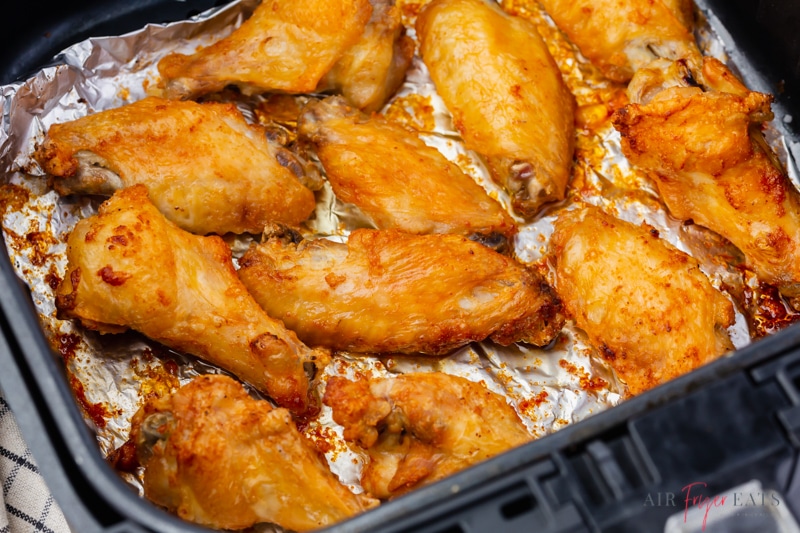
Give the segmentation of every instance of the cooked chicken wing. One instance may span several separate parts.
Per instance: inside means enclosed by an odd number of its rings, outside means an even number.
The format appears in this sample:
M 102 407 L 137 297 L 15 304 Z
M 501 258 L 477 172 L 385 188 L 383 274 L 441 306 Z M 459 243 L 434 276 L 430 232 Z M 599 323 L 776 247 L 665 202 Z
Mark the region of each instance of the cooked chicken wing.
M 661 0 L 665 7 L 678 19 L 680 23 L 690 31 L 692 31 L 694 27 L 694 0 Z
M 560 303 L 542 275 L 486 247 L 460 236 L 438 234 L 417 236 L 394 230 L 355 230 L 345 244 L 322 239 L 290 243 L 274 237 L 259 245 L 253 245 L 240 261 L 239 275 L 245 285 L 269 314 L 281 320 L 308 344 L 356 352 L 389 352 L 442 354 L 471 342 L 489 338 L 505 346 L 518 340 L 544 346 L 558 334 L 563 324 Z
M 443 373 L 410 373 L 391 378 L 361 379 L 355 382 L 339 377 L 329 378 L 323 402 L 332 407 L 334 420 L 344 426 L 344 438 L 366 449 L 370 459 L 362 474 L 361 485 L 374 497 L 384 499 L 399 495 L 422 484 L 433 482 L 532 439 L 518 415 L 505 399 L 478 383 Z
M 706 91 L 698 87 L 672 86 L 658 92 L 646 104 L 635 102 L 619 110 L 613 117 L 614 125 L 621 133 L 623 151 L 631 163 L 649 172 L 657 183 L 661 197 L 674 216 L 684 220 L 689 219 L 724 236 L 743 252 L 748 263 L 762 280 L 778 286 L 782 293 L 790 297 L 800 296 L 800 196 L 758 131 L 761 124 L 772 119 L 770 95 L 748 91 L 717 60 L 707 58 L 702 78 Z M 652 94 L 639 88 L 634 94 Z M 640 87 L 639 81 L 635 77 L 630 84 Z
M 338 481 L 310 442 L 300 434 L 286 409 L 273 409 L 267 402 L 253 399 L 237 381 L 222 375 L 199 376 L 169 396 L 151 399 L 136 413 L 132 421 L 130 440 L 135 444 L 139 461 L 144 467 L 143 484 L 146 497 L 188 521 L 220 529 L 241 529 L 265 522 L 274 523 L 294 531 L 306 531 L 330 525 L 360 512 L 378 502 L 362 496 L 356 496 Z
M 351 104 L 367 112 L 378 111 L 395 92 L 403 81 L 414 54 L 414 41 L 406 35 L 406 30 L 402 23 L 400 10 L 393 0 L 372 0 L 372 16 L 359 41 L 352 47 L 348 49 L 321 81 L 317 89 L 319 92 L 334 91 L 344 96 Z
M 541 4 L 557 25 L 579 49 L 583 55 L 598 67 L 609 79 L 620 82 L 627 82 L 637 70 L 656 58 L 685 59 L 694 67 L 699 67 L 701 56 L 691 32 L 692 10 L 691 0 L 540 0 Z
M 694 259 L 658 238 L 656 231 L 645 225 L 639 226 L 614 218 L 594 206 L 563 212 L 557 219 L 551 241 L 555 263 L 556 287 L 568 313 L 588 336 L 590 341 L 626 383 L 631 394 L 638 394 L 713 360 L 733 348 L 726 330 L 734 321 L 732 303 L 713 287 Z
M 221 90 L 230 84 L 235 85 L 246 95 L 272 91 L 296 93 L 311 92 L 316 88 L 320 80 L 342 56 L 344 52 L 359 41 L 372 14 L 369 0 L 309 0 L 301 2 L 289 0 L 263 0 L 250 17 L 229 36 L 190 55 L 174 53 L 164 56 L 157 66 L 165 84 L 165 96 L 176 99 L 186 99 Z
M 131 104 L 86 116 L 73 121 L 51 126 L 43 143 L 33 155 L 46 171 L 54 177 L 53 186 L 61 194 L 81 193 L 111 195 L 114 191 L 137 184 L 146 184 L 152 200 L 164 215 L 184 229 L 197 233 L 260 233 L 267 222 L 275 221 L 295 225 L 306 219 L 315 207 L 315 197 L 288 168 L 298 168 L 291 152 L 267 140 L 262 127 L 248 125 L 239 111 L 231 104 L 181 102 L 149 97 Z
M 304 365 L 313 370 L 313 363 L 325 364 L 325 353 L 310 350 L 279 322 L 269 317 L 252 298 L 237 277 L 231 259 L 231 251 L 219 236 L 202 237 L 187 233 L 165 219 L 149 201 L 145 186 L 139 185 L 117 192 L 101 206 L 97 215 L 80 221 L 69 236 L 67 252 L 68 266 L 64 280 L 57 289 L 56 304 L 60 318 L 77 318 L 85 327 L 104 333 L 119 333 L 131 328 L 173 349 L 195 355 L 233 373 L 297 414 L 312 412 L 316 406 Z
M 369 118 L 347 106 L 341 98 L 335 97 L 307 105 L 299 118 L 298 131 L 300 138 L 313 145 L 336 195 L 342 200 L 357 205 L 381 229 L 396 228 L 412 233 L 454 233 L 477 236 L 488 241 L 512 237 L 516 229 L 515 223 L 498 202 L 490 197 L 483 188 L 435 149 L 426 145 L 418 136 L 406 129 L 376 116 Z
M 454 119 L 454 124 L 464 139 L 467 147 L 484 156 L 493 178 L 512 195 L 513 208 L 521 217 L 532 218 L 544 203 L 563 199 L 571 168 L 574 144 L 574 99 L 563 81 L 560 71 L 534 26 L 527 20 L 509 15 L 490 0 L 433 0 L 420 14 L 416 23 L 421 55 L 441 96 Z

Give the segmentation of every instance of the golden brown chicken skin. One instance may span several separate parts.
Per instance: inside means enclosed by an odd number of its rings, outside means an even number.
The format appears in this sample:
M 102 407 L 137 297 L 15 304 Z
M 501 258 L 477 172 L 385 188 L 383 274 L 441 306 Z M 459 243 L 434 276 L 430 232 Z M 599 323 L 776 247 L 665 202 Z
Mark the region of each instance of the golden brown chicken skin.
M 690 31 L 692 31 L 694 27 L 694 0 L 661 0 L 661 3 L 677 18 L 680 23 Z
M 299 2 L 288 0 L 263 0 L 248 19 L 230 35 L 190 55 L 175 53 L 165 56 L 157 65 L 165 86 L 165 97 L 176 99 L 187 99 L 222 90 L 228 85 L 235 85 L 246 95 L 275 91 L 301 93 L 314 91 L 321 79 L 342 56 L 344 52 L 359 41 L 372 14 L 372 10 L 369 0 L 310 0 Z
M 274 221 L 295 225 L 306 219 L 315 207 L 314 194 L 288 169 L 295 157 L 287 150 L 267 141 L 262 127 L 247 124 L 239 111 L 231 104 L 181 102 L 149 97 L 128 105 L 96 113 L 69 122 L 51 125 L 44 141 L 34 155 L 46 172 L 53 176 L 53 187 L 61 194 L 84 193 L 110 196 L 114 191 L 137 184 L 146 185 L 152 200 L 166 217 L 184 229 L 199 234 L 261 232 L 266 223 Z
M 526 20 L 506 14 L 493 2 L 481 0 L 434 0 L 420 13 L 416 24 L 421 56 L 467 147 L 484 156 L 493 178 L 509 192 L 515 212 L 526 219 L 533 217 L 545 203 L 563 199 L 570 175 L 574 144 L 574 98 L 567 88 L 558 68 L 534 26 Z
M 239 275 L 246 287 L 270 315 L 281 320 L 306 343 L 355 352 L 386 352 L 443 354 L 469 343 L 487 338 L 504 345 L 519 341 L 545 346 L 558 334 L 563 324 L 560 303 L 543 277 L 537 272 L 480 244 L 456 235 L 413 235 L 393 230 L 357 230 L 351 233 L 346 244 L 321 239 L 290 243 L 276 237 L 250 248 L 240 261 Z
M 800 296 L 800 196 L 757 130 L 761 124 L 772 119 L 770 95 L 747 91 L 717 60 L 707 59 L 702 78 L 708 90 L 696 87 L 674 86 L 658 92 L 646 103 L 633 103 L 619 110 L 613 117 L 614 125 L 621 132 L 623 152 L 632 164 L 648 172 L 657 182 L 660 195 L 672 214 L 679 219 L 689 219 L 724 236 L 743 252 L 748 263 L 762 280 L 777 286 L 788 297 Z M 637 94 L 648 94 L 652 91 L 637 90 Z M 639 84 L 635 77 L 631 85 Z
M 569 315 L 587 335 L 591 343 L 627 385 L 630 394 L 636 395 L 711 361 L 733 348 L 726 330 L 734 321 L 733 305 L 710 282 L 694 259 L 658 238 L 656 231 L 645 225 L 639 226 L 615 218 L 593 206 L 563 212 L 557 219 L 551 241 L 555 266 L 556 288 Z
M 607 78 L 619 82 L 627 82 L 639 68 L 646 66 L 650 61 L 660 58 L 688 60 L 693 67 L 700 67 L 700 54 L 691 31 L 692 5 L 684 0 L 539 0 L 556 24 L 578 48 L 582 54 L 600 69 Z
M 530 435 L 517 414 L 504 398 L 478 383 L 459 377 L 437 372 L 403 374 L 393 378 L 360 379 L 354 382 L 337 376 L 329 378 L 323 402 L 332 407 L 334 420 L 344 426 L 344 438 L 367 450 L 369 461 L 362 473 L 362 487 L 375 498 L 385 499 L 400 495 L 423 484 L 430 483 L 531 440 Z
M 396 91 L 403 81 L 414 54 L 415 45 L 412 39 L 406 35 L 406 30 L 401 21 L 400 9 L 393 0 L 372 0 L 372 16 L 358 42 L 346 51 L 333 67 L 323 78 L 317 88 L 318 93 L 332 91 L 340 94 L 356 107 L 366 112 L 378 111 Z
M 196 378 L 167 397 L 149 399 L 133 417 L 130 440 L 135 444 L 138 458 L 144 468 L 143 483 L 146 497 L 188 521 L 220 529 L 244 529 L 259 523 L 274 523 L 293 531 L 306 531 L 330 525 L 356 514 L 377 503 L 363 496 L 356 496 L 338 481 L 310 442 L 300 434 L 286 409 L 271 407 L 267 401 L 252 399 L 238 382 L 223 375 L 207 375 Z
M 514 221 L 496 200 L 492 199 L 483 188 L 435 149 L 427 145 L 414 133 L 377 116 L 368 117 L 351 108 L 339 96 L 311 103 L 305 107 L 298 122 L 298 132 L 301 139 L 313 146 L 335 194 L 343 201 L 355 204 L 381 229 L 398 229 L 415 234 L 436 233 L 456 233 L 490 241 L 494 238 L 510 239 L 517 229 Z
M 316 407 L 304 365 L 324 364 L 324 352 L 310 350 L 279 322 L 269 317 L 253 299 L 238 279 L 231 260 L 231 251 L 222 239 L 216 236 L 202 237 L 185 232 L 165 219 L 148 200 L 146 187 L 139 185 L 116 193 L 100 207 L 98 214 L 78 222 L 68 239 L 66 276 L 56 291 L 56 304 L 60 318 L 76 318 L 87 328 L 104 333 L 119 333 L 131 328 L 177 351 L 192 354 L 233 373 L 297 414 L 311 413 Z

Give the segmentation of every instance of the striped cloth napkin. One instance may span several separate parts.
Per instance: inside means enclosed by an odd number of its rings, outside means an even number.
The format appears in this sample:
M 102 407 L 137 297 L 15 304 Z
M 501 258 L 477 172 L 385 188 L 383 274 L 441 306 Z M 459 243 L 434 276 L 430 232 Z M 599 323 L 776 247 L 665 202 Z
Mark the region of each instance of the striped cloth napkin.
M 0 390 L 0 481 L 2 488 L 0 495 L 0 533 L 24 533 L 35 532 L 58 533 L 69 533 L 70 529 L 61 510 L 54 500 L 45 483 L 21 434 L 9 407 Z

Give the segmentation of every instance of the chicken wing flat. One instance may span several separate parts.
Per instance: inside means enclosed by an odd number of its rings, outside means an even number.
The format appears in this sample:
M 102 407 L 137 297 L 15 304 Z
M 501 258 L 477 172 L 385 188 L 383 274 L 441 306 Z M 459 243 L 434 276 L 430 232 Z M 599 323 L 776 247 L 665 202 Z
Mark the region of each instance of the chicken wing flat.
M 315 207 L 315 197 L 288 168 L 294 157 L 288 150 L 267 141 L 262 127 L 248 124 L 233 104 L 181 102 L 149 97 L 134 103 L 51 126 L 44 141 L 34 155 L 45 171 L 54 176 L 53 187 L 61 194 L 84 193 L 110 196 L 114 191 L 137 184 L 146 184 L 151 199 L 166 217 L 184 229 L 199 234 L 261 232 L 265 224 L 272 221 L 295 225 L 306 219 Z
M 452 233 L 482 236 L 488 241 L 497 236 L 507 239 L 513 236 L 517 225 L 497 201 L 491 198 L 482 187 L 434 148 L 427 145 L 414 133 L 377 116 L 370 118 L 347 106 L 341 98 L 334 97 L 308 104 L 300 115 L 297 128 L 300 138 L 313 145 L 335 194 L 342 200 L 357 205 L 381 229 L 394 228 L 417 234 L 434 233 Z
M 399 495 L 420 485 L 433 482 L 533 439 L 517 414 L 504 398 L 482 385 L 463 378 L 442 373 L 410 373 L 391 378 L 363 379 L 352 381 L 339 377 L 329 378 L 323 402 L 332 407 L 334 420 L 344 426 L 344 438 L 366 449 L 370 460 L 363 470 L 361 484 L 375 498 L 385 499 Z
M 252 298 L 238 279 L 231 260 L 231 251 L 222 239 L 216 236 L 202 237 L 185 232 L 165 219 L 149 201 L 146 188 L 139 185 L 116 193 L 100 207 L 98 214 L 78 222 L 68 239 L 66 276 L 56 291 L 56 304 L 60 318 L 77 318 L 85 327 L 104 333 L 116 333 L 133 329 L 175 350 L 195 355 L 233 373 L 297 414 L 307 413 L 316 407 L 304 365 L 324 364 L 324 352 L 310 350 L 279 322 L 269 317 Z
M 414 42 L 407 34 L 401 20 L 400 10 L 393 0 L 372 0 L 372 16 L 359 41 L 352 47 L 348 49 L 321 81 L 316 91 L 322 92 L 333 91 L 344 96 L 351 104 L 366 112 L 378 111 L 396 91 L 403 81 L 414 54 Z
M 534 26 L 527 20 L 506 14 L 496 3 L 485 0 L 434 0 L 420 13 L 416 24 L 421 56 L 467 147 L 484 156 L 493 178 L 510 193 L 514 210 L 525 219 L 533 217 L 544 203 L 563 199 L 570 174 L 574 145 L 574 98 L 567 88 L 556 64 Z
M 165 96 L 176 99 L 187 99 L 222 90 L 228 85 L 236 85 L 243 93 L 248 95 L 274 91 L 301 93 L 314 91 L 321 79 L 341 57 L 344 52 L 359 41 L 372 14 L 372 10 L 369 0 L 311 0 L 300 2 L 289 0 L 263 0 L 250 17 L 229 36 L 190 55 L 175 53 L 165 56 L 157 65 L 165 86 Z
M 691 31 L 692 2 L 684 0 L 539 0 L 556 24 L 578 48 L 582 54 L 600 69 L 607 78 L 619 82 L 627 82 L 637 70 L 656 58 L 685 59 L 695 66 L 699 66 L 700 54 Z
M 198 377 L 169 396 L 150 400 L 133 416 L 130 440 L 135 444 L 139 461 L 144 467 L 143 485 L 146 497 L 188 521 L 220 529 L 244 529 L 263 522 L 274 523 L 293 531 L 306 531 L 333 524 L 360 512 L 378 502 L 352 493 L 337 480 L 311 443 L 300 434 L 286 409 L 274 409 L 265 401 L 252 399 L 238 382 L 226 376 L 209 375 Z
M 657 233 L 646 225 L 638 226 L 615 218 L 594 207 L 566 211 L 557 218 L 551 242 L 555 264 L 556 287 L 568 313 L 587 335 L 591 343 L 627 384 L 630 394 L 638 394 L 707 363 L 733 348 L 726 330 L 734 321 L 732 303 L 713 287 L 694 259 L 657 237 Z
M 264 243 L 252 246 L 240 260 L 239 276 L 255 298 L 270 315 L 281 320 L 306 343 L 355 352 L 384 352 L 443 354 L 471 342 L 489 338 L 504 345 L 519 341 L 546 346 L 559 332 L 563 324 L 560 302 L 541 274 L 484 246 L 460 236 L 435 234 L 418 236 L 394 230 L 355 230 L 346 244 L 320 239 L 293 243 L 274 237 Z
M 618 111 L 613 118 L 614 125 L 621 132 L 623 152 L 633 165 L 645 170 L 655 179 L 662 199 L 675 217 L 685 220 L 689 219 L 724 236 L 743 252 L 748 263 L 762 280 L 777 286 L 788 297 L 800 296 L 800 196 L 757 130 L 763 122 L 771 120 L 771 95 L 747 91 L 717 60 L 707 59 L 702 78 L 707 90 L 696 87 L 672 86 L 659 92 L 647 103 L 634 102 Z M 637 90 L 635 94 L 648 94 L 653 91 Z M 638 85 L 635 77 L 631 85 Z

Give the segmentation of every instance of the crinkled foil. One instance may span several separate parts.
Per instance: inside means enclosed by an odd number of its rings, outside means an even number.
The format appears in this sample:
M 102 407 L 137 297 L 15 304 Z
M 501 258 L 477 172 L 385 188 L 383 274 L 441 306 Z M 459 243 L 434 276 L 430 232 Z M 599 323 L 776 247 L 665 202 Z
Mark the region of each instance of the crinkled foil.
M 175 24 L 151 25 L 127 35 L 93 38 L 64 50 L 61 65 L 45 68 L 30 79 L 2 87 L 0 142 L 0 208 L 4 238 L 16 271 L 30 287 L 43 327 L 63 361 L 76 397 L 96 435 L 102 452 L 108 454 L 127 440 L 130 420 L 147 394 L 166 392 L 200 373 L 221 371 L 193 358 L 177 354 L 134 333 L 100 336 L 55 316 L 54 291 L 66 272 L 65 241 L 76 221 L 97 211 L 99 199 L 58 197 L 30 155 L 50 125 L 135 101 L 157 90 L 157 61 L 170 51 L 188 52 L 225 36 L 252 12 L 254 2 L 239 2 Z M 619 136 L 606 116 L 609 105 L 624 92 L 624 87 L 607 82 L 573 47 L 534 2 L 507 1 L 503 6 L 513 13 L 530 18 L 544 37 L 579 105 L 576 162 L 568 200 L 548 208 L 535 222 L 523 224 L 514 244 L 517 257 L 525 263 L 547 263 L 546 251 L 556 215 L 577 199 L 600 206 L 626 220 L 649 223 L 669 242 L 698 259 L 715 286 L 728 292 L 737 304 L 736 323 L 728 330 L 737 349 L 751 342 L 751 331 L 740 301 L 759 287 L 752 273 L 742 276 L 740 254 L 719 236 L 696 226 L 688 226 L 669 216 L 650 180 L 629 166 L 620 149 Z M 446 357 L 370 357 L 338 353 L 323 375 L 385 375 L 413 371 L 440 371 L 483 382 L 489 389 L 506 396 L 536 439 L 619 403 L 624 396 L 623 386 L 589 345 L 584 334 L 569 321 L 559 338 L 545 350 L 522 345 L 503 348 L 490 343 L 472 344 Z M 509 196 L 491 180 L 480 158 L 464 146 L 422 62 L 416 57 L 402 87 L 382 112 L 389 119 L 418 128 L 424 141 L 458 164 L 503 205 L 509 207 Z M 346 445 L 328 407 L 323 412 L 303 430 L 325 454 L 334 473 L 356 492 L 362 491 L 359 482 L 364 456 Z M 354 206 L 341 203 L 327 186 L 318 192 L 318 209 L 306 228 L 307 235 L 343 239 L 352 229 L 371 225 Z M 702 9 L 698 40 L 706 53 L 726 60 L 725 43 L 706 21 L 714 17 Z M 796 183 L 798 173 L 789 155 L 792 141 L 778 129 L 770 138 Z M 410 36 L 420 2 L 399 1 Z M 242 238 L 229 241 L 237 257 L 249 240 Z M 140 476 L 125 475 L 127 480 L 141 491 Z M 784 305 L 788 323 L 797 315 Z

